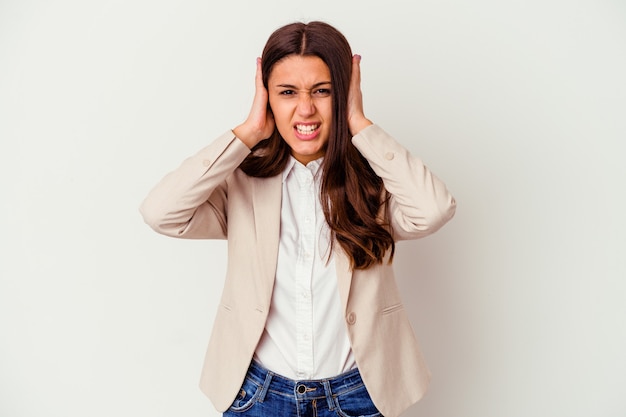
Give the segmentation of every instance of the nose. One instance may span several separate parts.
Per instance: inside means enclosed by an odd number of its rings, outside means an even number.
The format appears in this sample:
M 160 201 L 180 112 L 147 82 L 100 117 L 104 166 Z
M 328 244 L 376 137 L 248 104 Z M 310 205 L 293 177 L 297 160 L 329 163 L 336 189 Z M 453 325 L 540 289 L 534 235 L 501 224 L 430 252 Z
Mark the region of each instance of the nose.
M 312 98 L 310 94 L 300 94 L 299 97 L 297 107 L 298 114 L 302 116 L 309 116 L 315 113 L 316 109 Z

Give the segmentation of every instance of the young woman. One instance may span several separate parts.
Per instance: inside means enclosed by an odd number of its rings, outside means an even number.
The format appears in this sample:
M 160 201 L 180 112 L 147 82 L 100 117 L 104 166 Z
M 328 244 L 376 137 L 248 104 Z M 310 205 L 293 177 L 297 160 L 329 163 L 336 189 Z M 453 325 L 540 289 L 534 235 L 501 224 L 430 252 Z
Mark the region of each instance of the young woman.
M 396 240 L 421 238 L 441 228 L 455 213 L 455 201 L 441 181 L 388 134 L 364 116 L 360 84 L 360 57 L 353 54 L 343 34 L 324 22 L 292 23 L 272 33 L 257 64 L 254 101 L 246 120 L 182 163 L 150 192 L 140 208 L 146 222 L 159 233 L 180 238 L 216 238 L 228 240 L 228 270 L 203 369 L 201 387 L 224 416 L 396 416 L 422 397 L 428 385 L 429 375 L 400 298 L 391 265 Z

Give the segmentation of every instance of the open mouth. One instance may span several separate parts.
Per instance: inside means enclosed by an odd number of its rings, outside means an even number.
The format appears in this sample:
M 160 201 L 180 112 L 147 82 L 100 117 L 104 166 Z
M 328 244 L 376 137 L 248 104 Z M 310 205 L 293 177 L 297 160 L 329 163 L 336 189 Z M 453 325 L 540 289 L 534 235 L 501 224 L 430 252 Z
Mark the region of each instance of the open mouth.
M 310 136 L 316 133 L 320 126 L 319 124 L 296 124 L 295 128 L 298 134 L 302 136 Z

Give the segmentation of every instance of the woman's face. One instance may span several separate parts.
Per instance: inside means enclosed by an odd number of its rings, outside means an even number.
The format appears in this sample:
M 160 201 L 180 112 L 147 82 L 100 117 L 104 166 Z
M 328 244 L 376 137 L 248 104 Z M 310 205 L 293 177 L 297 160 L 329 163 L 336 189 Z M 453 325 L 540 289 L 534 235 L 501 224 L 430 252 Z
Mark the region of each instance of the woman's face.
M 305 164 L 324 155 L 329 138 L 332 120 L 332 99 L 331 80 L 329 68 L 319 57 L 309 56 L 290 55 L 277 62 L 272 68 L 268 81 L 269 104 L 272 110 L 278 131 L 290 147 L 292 155 L 300 162 Z

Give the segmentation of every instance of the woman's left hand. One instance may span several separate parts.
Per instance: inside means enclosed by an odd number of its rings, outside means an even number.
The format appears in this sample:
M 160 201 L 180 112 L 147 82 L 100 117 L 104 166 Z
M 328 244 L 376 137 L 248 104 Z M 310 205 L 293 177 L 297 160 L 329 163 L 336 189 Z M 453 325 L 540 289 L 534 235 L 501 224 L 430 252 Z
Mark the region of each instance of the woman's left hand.
M 363 101 L 360 83 L 361 83 L 360 67 L 361 55 L 354 55 L 352 59 L 352 70 L 348 101 L 347 109 L 348 115 L 348 121 L 350 133 L 354 136 L 364 128 L 372 124 L 372 122 L 365 117 L 363 109 Z

